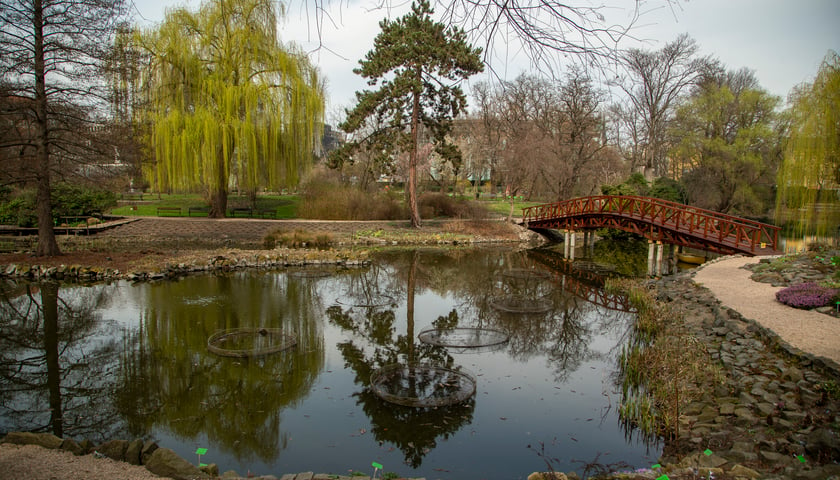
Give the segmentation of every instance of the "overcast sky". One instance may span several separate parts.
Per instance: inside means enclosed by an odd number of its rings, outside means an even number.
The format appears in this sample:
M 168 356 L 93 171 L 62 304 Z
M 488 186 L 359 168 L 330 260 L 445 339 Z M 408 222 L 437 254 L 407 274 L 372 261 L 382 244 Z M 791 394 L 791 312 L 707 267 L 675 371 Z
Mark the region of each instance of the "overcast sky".
M 682 0 L 671 6 L 664 0 L 644 0 L 641 9 L 643 13 L 631 33 L 636 39 L 644 39 L 645 43 L 639 44 L 628 38 L 620 46 L 656 50 L 682 33 L 688 33 L 700 46 L 701 54 L 716 57 L 732 70 L 745 67 L 754 71 L 763 88 L 784 99 L 794 86 L 813 79 L 821 62 L 830 49 L 840 53 L 840 0 Z M 305 10 L 312 0 L 294 0 L 281 24 L 281 39 L 285 42 L 294 42 L 302 46 L 327 79 L 329 96 L 328 121 L 338 108 L 351 106 L 354 101 L 354 92 L 366 88 L 365 82 L 351 71 L 373 46 L 373 39 L 379 31 L 378 22 L 388 15 L 389 11 L 373 8 L 383 0 L 331 0 L 330 10 L 334 23 L 326 23 L 319 37 L 311 13 Z M 200 4 L 200 0 L 135 0 L 138 21 L 147 25 L 162 21 L 166 8 L 185 6 L 193 10 Z M 512 79 L 530 68 L 527 58 L 514 50 L 508 53 L 506 62 L 494 61 L 494 68 L 499 75 Z M 608 5 L 619 5 L 601 11 L 613 22 L 626 23 L 630 12 L 620 5 L 632 5 L 631 0 L 602 0 Z M 391 0 L 391 4 L 404 6 L 391 12 L 392 19 L 405 13 L 410 2 Z M 585 0 L 576 0 L 571 4 L 591 6 L 596 3 Z M 324 48 L 317 49 L 319 38 Z

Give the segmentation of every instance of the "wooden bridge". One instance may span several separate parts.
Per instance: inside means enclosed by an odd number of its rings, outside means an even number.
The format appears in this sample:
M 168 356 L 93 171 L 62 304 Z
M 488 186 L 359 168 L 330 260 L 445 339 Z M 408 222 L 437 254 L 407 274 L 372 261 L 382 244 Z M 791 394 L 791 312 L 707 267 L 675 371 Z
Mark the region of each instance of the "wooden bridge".
M 780 227 L 686 205 L 654 198 L 637 196 L 589 196 L 555 203 L 539 205 L 523 209 L 523 226 L 550 239 L 557 239 L 556 230 L 573 231 L 586 231 L 603 228 L 617 229 L 638 234 L 653 242 L 694 248 L 724 254 L 742 254 L 750 256 L 782 254 L 778 249 Z

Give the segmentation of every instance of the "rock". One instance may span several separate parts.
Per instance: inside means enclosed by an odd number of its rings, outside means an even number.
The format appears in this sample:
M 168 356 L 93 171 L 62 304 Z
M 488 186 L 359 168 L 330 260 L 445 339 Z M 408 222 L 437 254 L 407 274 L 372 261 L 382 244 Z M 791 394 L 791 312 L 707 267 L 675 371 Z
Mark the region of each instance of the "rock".
M 229 470 L 225 472 L 221 475 L 222 480 L 223 479 L 236 479 L 240 478 L 240 477 L 236 471 L 232 470 Z
M 60 448 L 62 450 L 69 451 L 75 455 L 78 456 L 84 455 L 86 453 L 80 444 L 72 439 L 67 438 L 62 441 Z
M 527 480 L 568 480 L 568 477 L 564 473 L 550 472 L 534 472 L 527 477 Z
M 756 471 L 738 464 L 733 467 L 729 472 L 729 475 L 736 477 L 741 477 L 751 479 L 756 479 L 761 477 L 760 473 Z
M 44 433 L 20 432 L 9 432 L 0 442 L 1 443 L 6 443 L 22 445 L 36 445 L 50 449 L 57 449 L 61 447 L 63 440 L 55 435 Z
M 219 475 L 219 469 L 217 464 L 213 463 L 210 464 L 201 466 L 198 468 L 203 472 L 207 474 L 212 477 L 218 477 Z
M 157 448 L 149 457 L 145 465 L 146 469 L 155 474 L 160 476 L 167 477 L 177 480 L 189 480 L 197 478 L 211 478 L 195 466 L 179 456 L 173 450 L 166 448 Z
M 145 465 L 152 454 L 159 448 L 156 442 L 149 440 L 144 443 L 141 452 L 140 456 L 141 464 Z
M 834 432 L 825 428 L 817 428 L 808 435 L 805 444 L 805 450 L 809 455 L 814 457 L 828 460 L 840 458 L 840 440 Z
M 125 461 L 133 465 L 141 465 L 141 454 L 144 445 L 144 441 L 140 439 L 135 439 L 129 443 L 127 449 L 125 453 Z
M 117 461 L 125 461 L 125 455 L 129 442 L 125 440 L 112 440 L 99 445 L 95 449 L 95 451 L 107 457 Z
M 83 439 L 80 443 L 80 447 L 82 448 L 83 452 L 83 454 L 88 454 L 93 451 L 93 450 L 95 446 L 89 439 Z

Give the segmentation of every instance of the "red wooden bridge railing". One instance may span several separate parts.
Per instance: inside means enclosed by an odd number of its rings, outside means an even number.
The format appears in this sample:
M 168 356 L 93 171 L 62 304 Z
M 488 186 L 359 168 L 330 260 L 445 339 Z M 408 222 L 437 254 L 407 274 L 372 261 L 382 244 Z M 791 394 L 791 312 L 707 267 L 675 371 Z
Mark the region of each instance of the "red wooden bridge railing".
M 739 253 L 750 255 L 779 254 L 778 247 L 780 227 L 713 211 L 659 199 L 639 196 L 606 196 L 582 197 L 555 203 L 534 206 L 523 209 L 523 225 L 532 230 L 551 229 L 572 229 L 615 228 L 639 234 L 650 240 L 708 250 L 726 254 Z

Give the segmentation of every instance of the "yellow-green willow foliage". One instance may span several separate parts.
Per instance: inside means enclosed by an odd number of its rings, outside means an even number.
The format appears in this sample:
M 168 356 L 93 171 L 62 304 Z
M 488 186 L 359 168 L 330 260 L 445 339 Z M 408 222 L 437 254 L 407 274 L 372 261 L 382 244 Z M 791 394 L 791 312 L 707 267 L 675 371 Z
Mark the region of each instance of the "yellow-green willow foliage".
M 836 52 L 830 52 L 822 64 L 813 84 L 804 86 L 794 96 L 794 103 L 791 110 L 791 120 L 790 137 L 778 179 L 777 215 L 781 221 L 786 220 L 786 211 L 792 219 L 802 219 L 799 227 L 802 233 L 825 235 L 840 224 L 840 189 L 840 110 L 840 59 Z
M 203 191 L 209 195 L 212 216 L 224 216 L 229 184 L 247 192 L 256 192 L 259 187 L 277 188 L 297 183 L 299 173 L 312 159 L 316 142 L 320 140 L 324 107 L 322 82 L 317 71 L 302 53 L 278 40 L 276 25 L 279 12 L 274 0 L 209 0 L 194 13 L 182 8 L 169 11 L 162 24 L 140 35 L 139 42 L 150 55 L 150 63 L 142 74 L 143 91 L 148 95 L 144 110 L 151 129 L 148 141 L 156 160 L 148 164 L 145 172 L 153 188 L 180 191 Z

